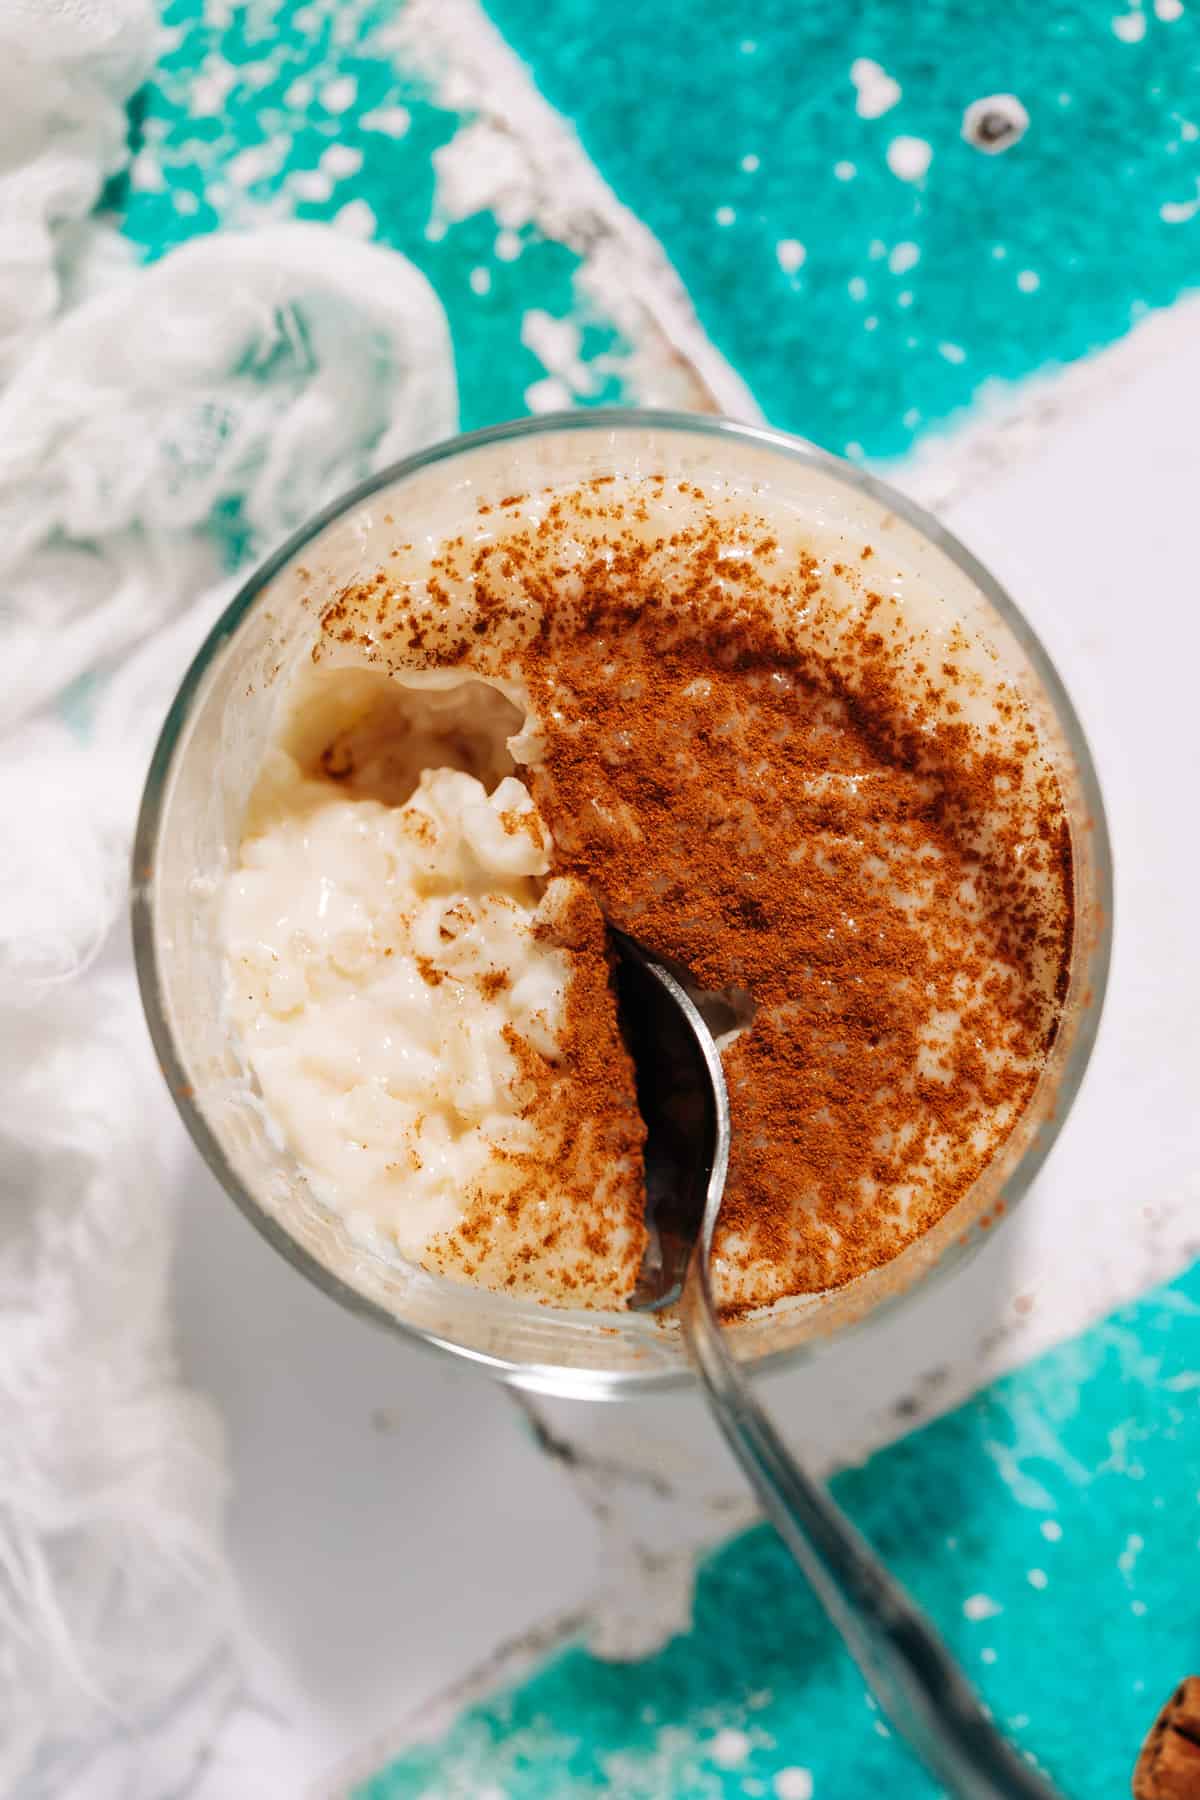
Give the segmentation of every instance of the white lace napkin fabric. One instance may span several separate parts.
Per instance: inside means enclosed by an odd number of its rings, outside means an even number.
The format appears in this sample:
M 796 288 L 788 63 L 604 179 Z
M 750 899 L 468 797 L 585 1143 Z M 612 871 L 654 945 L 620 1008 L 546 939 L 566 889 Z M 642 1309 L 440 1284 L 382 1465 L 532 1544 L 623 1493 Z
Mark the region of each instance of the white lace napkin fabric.
M 129 840 L 148 752 L 187 659 L 235 584 L 233 553 L 258 555 L 340 489 L 394 458 L 455 429 L 457 406 L 449 330 L 433 290 L 403 257 L 309 224 L 197 239 L 149 267 L 137 267 L 116 230 L 90 214 L 125 153 L 125 102 L 152 65 L 158 21 L 142 0 L 10 0 L 0 12 L 0 1149 L 0 1793 L 66 1793 L 99 1748 L 113 1794 L 140 1794 L 135 1737 L 218 1653 L 229 1628 L 230 1597 L 220 1540 L 226 1477 L 219 1420 L 183 1383 L 173 1357 L 169 1310 L 170 1160 L 179 1136 L 145 1042 L 122 925 Z

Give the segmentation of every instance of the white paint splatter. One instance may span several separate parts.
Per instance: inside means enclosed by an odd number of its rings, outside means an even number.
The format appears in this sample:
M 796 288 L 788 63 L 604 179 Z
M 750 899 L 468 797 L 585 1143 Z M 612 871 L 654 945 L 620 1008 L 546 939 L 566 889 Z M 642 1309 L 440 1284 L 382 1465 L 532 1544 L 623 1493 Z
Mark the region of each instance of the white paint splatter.
M 772 1785 L 776 1800 L 812 1800 L 813 1792 L 813 1779 L 809 1770 L 795 1765 L 776 1771 Z
M 879 321 L 877 315 L 868 315 L 863 322 L 863 329 L 867 331 L 873 331 L 877 329 Z
M 193 118 L 216 116 L 222 112 L 226 99 L 236 83 L 236 72 L 230 63 L 219 57 L 211 57 L 206 60 L 192 85 L 189 101 L 189 112 Z
M 344 114 L 353 106 L 357 97 L 357 82 L 354 77 L 347 75 L 336 78 L 325 85 L 320 94 L 321 104 L 327 112 L 336 115 Z
M 735 209 L 728 205 L 722 205 L 715 210 L 714 219 L 718 226 L 725 228 L 731 226 L 736 220 Z
M 860 276 L 854 276 L 848 283 L 848 293 L 853 300 L 860 302 L 866 299 L 868 291 L 866 280 Z
M 977 1622 L 997 1616 L 1003 1610 L 989 1595 L 978 1593 L 968 1597 L 963 1603 L 962 1610 L 965 1617 L 970 1621 Z
M 546 377 L 528 386 L 524 392 L 525 403 L 531 413 L 555 412 L 569 409 L 572 403 L 571 391 L 558 377 Z
M 911 182 L 920 181 L 927 171 L 932 159 L 932 148 L 926 140 L 910 136 L 899 136 L 890 142 L 886 154 L 887 166 L 897 178 Z
M 851 65 L 850 78 L 857 92 L 856 110 L 860 117 L 871 119 L 881 116 L 897 104 L 902 94 L 901 86 L 877 63 L 868 58 L 857 58 Z
M 1029 293 L 1035 292 L 1040 286 L 1040 278 L 1036 272 L 1026 269 L 1019 272 L 1017 278 L 1017 286 L 1022 292 Z
M 805 245 L 798 240 L 789 238 L 781 240 L 776 244 L 776 256 L 780 267 L 785 273 L 792 274 L 799 270 L 805 262 L 807 254 Z
M 290 178 L 290 186 L 299 199 L 318 203 L 326 200 L 332 195 L 332 181 L 328 175 L 318 170 L 296 171 Z
M 533 179 L 528 161 L 516 136 L 482 117 L 463 126 L 451 140 L 434 151 L 432 159 L 435 173 L 435 215 L 456 223 L 490 208 L 507 230 L 518 229 L 531 218 L 534 204 Z
M 243 149 L 233 157 L 227 166 L 227 177 L 236 187 L 246 188 L 276 172 L 281 159 L 268 145 L 260 144 Z
M 1144 1540 L 1139 1534 L 1133 1533 L 1128 1536 L 1124 1547 L 1117 1560 L 1119 1570 L 1127 1583 L 1132 1581 L 1137 1561 L 1144 1546 Z
M 997 243 L 992 246 L 991 253 L 992 257 L 996 260 L 1006 260 L 1008 253 L 1007 247 L 1001 243 Z
M 1189 221 L 1200 209 L 1200 182 L 1197 182 L 1196 197 L 1187 202 L 1166 202 L 1159 209 L 1160 217 L 1165 223 L 1174 224 Z
M 360 117 L 359 124 L 362 129 L 379 133 L 397 139 L 404 137 L 409 131 L 411 124 L 411 113 L 403 105 L 374 109 Z
M 903 241 L 894 247 L 888 259 L 889 267 L 892 273 L 899 275 L 905 273 L 916 265 L 920 258 L 920 250 L 918 245 L 910 241 Z
M 760 159 L 757 155 L 750 153 L 742 157 L 740 165 L 744 172 L 751 173 L 757 172 L 760 167 Z
M 503 228 L 519 230 L 528 223 L 531 215 L 531 207 L 527 195 L 519 190 L 515 190 L 497 197 L 492 210 L 499 225 Z
M 1140 10 L 1111 19 L 1111 28 L 1114 35 L 1123 42 L 1131 44 L 1141 41 L 1146 34 L 1146 20 Z
M 857 171 L 855 163 L 846 160 L 841 160 L 834 164 L 834 176 L 840 181 L 849 181 L 855 178 Z
M 731 1728 L 723 1728 L 714 1739 L 709 1748 L 709 1756 L 720 1768 L 731 1769 L 742 1766 L 751 1749 L 751 1741 L 744 1732 Z
M 904 308 L 912 307 L 914 296 L 911 290 L 903 290 L 897 297 L 897 303 L 899 307 Z
M 1184 9 L 1181 0 L 1154 0 L 1154 11 L 1159 20 L 1165 22 L 1173 22 L 1182 16 Z
M 424 77 L 437 104 L 478 121 L 485 118 L 516 145 L 528 222 L 545 239 L 568 246 L 581 259 L 574 280 L 586 315 L 611 320 L 628 347 L 610 373 L 619 376 L 629 398 L 648 404 L 717 410 L 743 419 L 761 419 L 761 411 L 746 384 L 705 335 L 681 279 L 654 235 L 616 196 L 599 173 L 568 121 L 547 103 L 478 0 L 409 0 L 389 21 L 378 39 L 409 73 Z M 497 241 L 498 260 L 513 260 L 523 250 L 517 227 L 499 216 L 501 196 L 493 194 L 482 203 L 496 212 L 499 228 L 512 234 Z M 438 194 L 438 208 L 445 211 L 445 195 Z
M 167 186 L 158 157 L 148 146 L 144 146 L 133 159 L 129 168 L 129 181 L 132 188 L 138 191 L 163 191 Z
M 938 352 L 947 362 L 957 365 L 965 362 L 967 353 L 963 347 L 951 342 L 943 342 L 938 344 Z
M 477 266 L 470 271 L 469 282 L 471 288 L 474 293 L 481 296 L 486 295 L 491 289 L 492 279 L 490 270 L 483 266 Z
M 1062 1437 L 1030 1395 L 1014 1395 L 1008 1407 L 1008 1418 L 1013 1440 L 1009 1443 L 987 1438 L 984 1447 L 1015 1504 L 1032 1512 L 1047 1514 L 1055 1510 L 1055 1498 L 1044 1483 L 1031 1472 L 1031 1468 L 1054 1469 L 1073 1486 L 1084 1487 L 1093 1479 L 1093 1473 L 1067 1450 Z
M 1048 1576 L 1041 1568 L 1034 1568 L 1027 1571 L 1027 1580 L 1030 1586 L 1038 1590 L 1044 1590 L 1048 1585 Z
M 326 148 L 319 160 L 320 168 L 335 180 L 353 175 L 361 169 L 363 162 L 362 152 L 351 146 L 340 144 L 333 144 Z
M 311 100 L 313 92 L 313 83 L 308 77 L 299 77 L 292 81 L 283 96 L 285 106 L 294 110 L 304 110 Z
M 548 374 L 561 380 L 573 396 L 588 396 L 596 391 L 597 377 L 580 356 L 582 337 L 580 326 L 571 318 L 558 318 L 541 309 L 533 308 L 524 313 L 520 334 L 522 345 L 541 361 Z
M 254 90 L 260 90 L 270 84 L 277 77 L 278 69 L 273 59 L 269 58 L 239 65 L 238 73 L 239 83 Z
M 1042 1520 L 1040 1530 L 1042 1535 L 1048 1542 L 1059 1542 L 1062 1538 L 1063 1534 L 1061 1525 L 1054 1519 Z
M 906 429 L 914 429 L 921 421 L 922 414 L 917 407 L 907 408 L 902 417 L 902 422 Z
M 995 1664 L 997 1660 L 997 1653 L 995 1649 L 991 1647 L 984 1647 L 980 1652 L 980 1661 L 989 1665 Z
M 1147 1603 L 1139 1599 L 1134 1599 L 1130 1605 L 1130 1610 L 1133 1615 L 1141 1617 L 1147 1613 Z
M 887 246 L 884 241 L 876 238 L 871 241 L 868 247 L 868 257 L 874 261 L 880 260 L 887 255 Z
M 335 228 L 350 236 L 365 240 L 373 237 L 377 227 L 377 220 L 373 209 L 363 200 L 357 199 L 347 203 L 335 214 L 331 222 Z

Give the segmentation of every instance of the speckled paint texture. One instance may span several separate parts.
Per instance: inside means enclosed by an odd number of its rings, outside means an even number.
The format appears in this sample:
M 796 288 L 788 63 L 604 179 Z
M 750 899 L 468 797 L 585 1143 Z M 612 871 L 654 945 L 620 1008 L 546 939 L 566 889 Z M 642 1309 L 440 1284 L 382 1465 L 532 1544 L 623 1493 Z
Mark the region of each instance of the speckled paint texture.
M 838 1500 L 939 1625 L 1004 1728 L 1077 1800 L 1100 1800 L 1126 1792 L 1133 1756 L 1158 1706 L 1181 1674 L 1200 1660 L 1200 1278 L 1200 1267 L 833 1481 Z M 922 1800 L 938 1791 L 886 1731 L 853 1666 L 772 1531 L 760 1526 L 721 1548 L 700 1573 L 693 1631 L 645 1663 L 612 1665 L 568 1649 L 522 1685 L 472 1709 L 437 1743 L 411 1750 L 355 1791 L 356 1800 L 533 1800 L 605 1794 L 612 1800 L 748 1800 L 752 1796 L 822 1800 Z
M 527 389 L 547 372 L 522 341 L 523 316 L 532 305 L 562 317 L 580 313 L 573 281 L 579 259 L 534 229 L 505 230 L 487 210 L 453 222 L 436 217 L 434 154 L 453 138 L 463 119 L 435 103 L 388 46 L 385 31 L 399 9 L 373 0 L 280 0 L 237 7 L 178 0 L 164 9 L 167 48 L 135 111 L 135 141 L 141 152 L 110 196 L 128 237 L 150 258 L 200 233 L 285 217 L 332 222 L 348 234 L 389 245 L 409 256 L 432 282 L 452 324 L 464 430 L 524 414 Z M 578 322 L 582 353 L 597 371 L 592 403 L 615 403 L 625 395 L 602 361 L 620 342 L 604 318 L 582 316 Z
M 685 281 L 704 325 L 774 422 L 857 458 L 894 459 L 999 384 L 1078 358 L 1120 337 L 1147 310 L 1168 305 L 1200 278 L 1200 16 L 1166 0 L 1125 11 L 1097 1 L 1047 11 L 1034 0 L 986 10 L 950 5 L 924 11 L 918 33 L 905 6 L 874 0 L 848 17 L 774 0 L 739 9 L 699 0 L 682 15 L 672 0 L 645 0 L 631 32 L 620 9 L 562 0 L 552 26 L 536 0 L 492 0 L 488 9 L 547 97 L 570 119 L 619 198 L 653 229 Z M 166 50 L 135 120 L 143 152 L 113 196 L 129 236 L 151 256 L 198 232 L 284 215 L 321 219 L 404 250 L 433 281 L 452 321 L 466 428 L 527 411 L 527 391 L 546 372 L 521 336 L 529 306 L 577 321 L 593 404 L 622 398 L 619 335 L 599 311 L 580 313 L 576 255 L 527 224 L 513 232 L 488 209 L 451 222 L 436 216 L 433 156 L 463 124 L 408 68 L 389 28 L 402 9 L 381 0 L 260 0 L 246 7 L 177 0 L 165 8 Z M 962 139 L 963 112 L 980 97 L 1008 90 L 1022 100 L 1032 124 L 1014 149 L 988 157 Z
M 1193 213 L 1200 188 L 1200 12 L 1106 0 L 1048 8 L 1036 0 L 984 7 L 945 0 L 913 10 L 897 0 L 870 0 L 849 9 L 772 0 L 732 8 L 716 0 L 642 0 L 633 27 L 625 9 L 575 0 L 547 10 L 543 0 L 487 0 L 491 16 L 530 65 L 546 97 L 568 114 L 612 186 L 658 235 L 685 281 L 708 332 L 748 382 L 769 419 L 844 453 L 890 459 L 974 400 L 989 381 L 1013 382 L 1048 364 L 1068 362 L 1122 335 L 1143 311 L 1169 304 L 1200 277 Z M 1021 99 L 1032 119 L 1027 136 L 1009 152 L 985 157 L 961 138 L 963 112 L 973 100 L 1008 90 Z M 889 96 L 850 78 L 857 59 L 874 61 L 899 88 L 899 99 L 874 118 L 859 113 Z M 888 148 L 907 138 L 931 152 L 927 173 L 915 181 L 892 172 Z M 892 161 L 911 170 L 922 154 L 903 144 Z

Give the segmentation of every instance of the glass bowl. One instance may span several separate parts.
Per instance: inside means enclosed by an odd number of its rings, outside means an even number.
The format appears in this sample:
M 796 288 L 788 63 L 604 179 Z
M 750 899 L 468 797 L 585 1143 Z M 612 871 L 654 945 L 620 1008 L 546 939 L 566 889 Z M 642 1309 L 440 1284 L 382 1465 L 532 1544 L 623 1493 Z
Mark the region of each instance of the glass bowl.
M 244 1214 L 285 1257 L 333 1298 L 391 1330 L 470 1360 L 529 1390 L 583 1398 L 619 1398 L 691 1380 L 677 1325 L 643 1313 L 563 1311 L 462 1285 L 364 1247 L 317 1198 L 272 1129 L 225 1020 L 218 915 L 222 882 L 236 858 L 244 812 L 289 670 L 311 645 L 316 625 L 303 595 L 331 593 L 379 567 L 393 529 L 441 535 L 480 500 L 607 473 L 667 468 L 680 479 L 714 476 L 770 487 L 775 497 L 835 527 L 842 521 L 899 557 L 989 643 L 1030 707 L 1063 788 L 1074 848 L 1076 942 L 1062 1022 L 1036 1092 L 1014 1130 L 978 1181 L 941 1222 L 886 1266 L 833 1293 L 791 1301 L 728 1327 L 737 1358 L 764 1364 L 813 1353 L 841 1333 L 903 1303 L 920 1284 L 961 1264 L 991 1224 L 1025 1194 L 1063 1123 L 1082 1078 L 1098 1026 L 1110 951 L 1111 865 L 1102 801 L 1092 760 L 1071 703 L 1045 651 L 1011 599 L 960 543 L 913 503 L 860 470 L 782 433 L 705 417 L 649 412 L 599 411 L 539 417 L 458 437 L 389 468 L 326 508 L 250 578 L 212 631 L 181 683 L 150 765 L 136 833 L 132 894 L 133 937 L 141 995 L 158 1058 L 180 1113 L 204 1159 Z

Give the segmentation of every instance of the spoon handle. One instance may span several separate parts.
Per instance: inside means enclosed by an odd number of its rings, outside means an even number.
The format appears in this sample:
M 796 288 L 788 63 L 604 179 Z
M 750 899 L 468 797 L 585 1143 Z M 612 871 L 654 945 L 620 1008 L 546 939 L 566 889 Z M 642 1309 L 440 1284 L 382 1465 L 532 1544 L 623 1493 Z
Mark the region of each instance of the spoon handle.
M 721 1430 L 770 1519 L 842 1637 L 892 1725 L 956 1800 L 1061 1800 L 995 1727 L 943 1642 L 821 1485 L 804 1473 L 780 1438 L 725 1344 L 712 1301 L 706 1258 L 697 1252 L 691 1259 L 682 1299 L 681 1320 L 688 1349 Z

